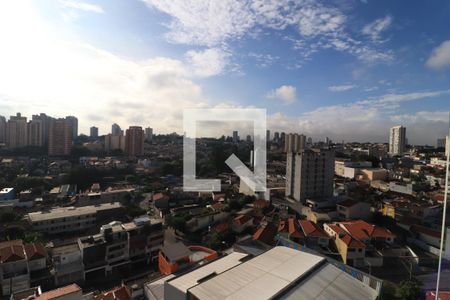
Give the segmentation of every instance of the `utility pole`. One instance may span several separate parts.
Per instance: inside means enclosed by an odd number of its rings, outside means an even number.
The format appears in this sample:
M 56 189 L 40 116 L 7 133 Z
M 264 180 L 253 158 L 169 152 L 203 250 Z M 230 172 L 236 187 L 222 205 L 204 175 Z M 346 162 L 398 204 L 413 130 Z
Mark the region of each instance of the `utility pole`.
M 447 153 L 446 167 L 445 186 L 444 194 L 443 211 L 442 221 L 441 234 L 440 246 L 439 257 L 439 261 L 437 277 L 436 289 L 435 300 L 439 300 L 439 287 L 441 271 L 442 263 L 443 250 L 444 246 L 445 230 L 445 223 L 446 217 L 447 203 L 449 183 L 449 174 L 450 154 L 450 112 L 449 114 L 449 125 L 448 136 L 446 146 L 449 150 Z

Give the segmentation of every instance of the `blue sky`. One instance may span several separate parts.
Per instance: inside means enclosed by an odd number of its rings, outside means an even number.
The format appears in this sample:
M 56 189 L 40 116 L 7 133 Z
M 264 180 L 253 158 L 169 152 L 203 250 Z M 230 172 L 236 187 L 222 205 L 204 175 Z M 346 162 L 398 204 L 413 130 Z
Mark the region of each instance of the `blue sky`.
M 136 0 L 89 1 L 65 0 L 38 0 L 32 1 L 3 1 L 0 5 L 0 33 L 3 38 L 0 57 L 0 115 L 9 115 L 19 111 L 27 115 L 42 112 L 57 116 L 78 115 L 81 132 L 96 124 L 104 135 L 115 121 L 124 127 L 134 124 L 154 127 L 156 132 L 181 132 L 182 108 L 203 107 L 255 107 L 267 109 L 269 128 L 273 131 L 301 132 L 320 140 L 328 136 L 334 140 L 387 142 L 388 127 L 399 124 L 406 125 L 409 142 L 435 144 L 437 138 L 445 135 L 450 104 L 450 1 L 414 1 L 346 0 L 324 1 L 307 0 L 291 1 L 254 0 L 250 1 Z

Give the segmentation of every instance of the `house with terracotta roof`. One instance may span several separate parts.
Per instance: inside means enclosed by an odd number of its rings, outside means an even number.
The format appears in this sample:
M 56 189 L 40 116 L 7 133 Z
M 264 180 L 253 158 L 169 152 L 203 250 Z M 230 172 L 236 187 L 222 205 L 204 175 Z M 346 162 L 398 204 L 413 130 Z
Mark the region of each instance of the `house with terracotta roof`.
M 291 217 L 286 220 L 281 220 L 279 223 L 278 230 L 278 234 L 287 238 L 295 242 L 300 244 L 304 244 L 305 240 L 305 236 L 299 224 L 295 218 Z
M 63 287 L 43 293 L 35 298 L 33 299 L 40 300 L 74 300 L 83 299 L 82 289 L 76 284 L 73 284 Z
M 254 222 L 254 217 L 249 215 L 244 214 L 236 217 L 233 220 L 231 227 L 234 232 L 240 233 L 244 231 L 246 229 L 253 226 Z
M 306 246 L 311 248 L 322 247 L 328 247 L 329 243 L 329 237 L 323 229 L 317 224 L 311 221 L 307 220 L 299 220 L 298 222 L 302 231 L 304 235 L 305 243 Z
M 359 266 L 365 266 L 365 255 L 366 245 L 362 242 L 354 238 L 350 235 L 342 228 L 338 225 L 334 224 L 324 224 L 324 229 L 326 233 L 330 236 L 336 248 L 341 256 L 343 262 L 349 265 L 358 267 Z
M 130 300 L 132 299 L 131 294 L 127 287 L 125 286 L 121 286 L 123 287 L 113 289 L 109 291 L 96 295 L 92 298 L 95 300 Z
M 361 220 L 355 220 L 353 221 L 348 221 L 340 222 L 336 223 L 343 229 L 353 237 L 367 244 L 377 244 L 379 245 L 385 243 L 392 244 L 394 240 L 395 236 L 392 232 L 387 229 L 383 227 L 376 226 L 365 221 Z
M 267 245 L 274 245 L 275 241 L 275 235 L 277 234 L 278 230 L 276 226 L 269 222 L 267 223 L 265 222 L 260 224 L 260 226 L 253 235 L 252 239 L 255 241 L 261 242 Z
M 4 297 L 18 291 L 29 289 L 31 280 L 35 277 L 35 275 L 46 269 L 46 265 L 47 253 L 42 244 L 25 244 L 20 240 L 0 242 L 0 280 L 1 292 Z

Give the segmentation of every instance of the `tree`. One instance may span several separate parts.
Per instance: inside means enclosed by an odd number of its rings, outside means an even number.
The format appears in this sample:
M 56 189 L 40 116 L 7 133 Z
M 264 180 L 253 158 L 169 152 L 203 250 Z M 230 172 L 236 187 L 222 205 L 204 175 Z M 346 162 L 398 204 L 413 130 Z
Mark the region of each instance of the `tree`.
M 409 280 L 407 281 L 402 281 L 399 285 L 397 289 L 397 293 L 396 293 L 398 298 L 404 300 L 414 300 L 419 298 L 419 296 L 421 289 L 421 284 L 419 281 L 415 280 Z

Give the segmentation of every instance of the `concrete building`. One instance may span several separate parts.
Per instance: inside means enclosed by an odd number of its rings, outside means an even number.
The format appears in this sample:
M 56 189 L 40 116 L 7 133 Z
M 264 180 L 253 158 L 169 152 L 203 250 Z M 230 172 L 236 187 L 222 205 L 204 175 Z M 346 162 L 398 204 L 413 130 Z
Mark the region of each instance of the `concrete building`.
M 80 248 L 77 242 L 59 246 L 53 247 L 52 252 L 52 261 L 54 278 L 55 286 L 61 286 L 66 285 L 72 283 L 84 283 L 84 268 L 83 261 Z
M 125 153 L 129 156 L 142 156 L 144 153 L 144 130 L 139 126 L 131 126 L 126 130 L 125 145 Z
M 401 155 L 405 152 L 406 146 L 406 128 L 402 126 L 395 126 L 391 128 L 390 127 L 389 148 L 389 153 L 392 155 Z
M 239 142 L 239 138 L 238 131 L 233 131 L 233 138 L 232 136 L 233 140 L 233 143 L 235 143 Z
M 279 132 L 275 132 L 274 134 L 273 141 L 277 143 L 278 141 L 279 143 L 280 137 L 280 133 Z
M 4 116 L 0 116 L 0 144 L 6 144 L 6 135 L 7 125 L 6 118 Z
M 338 213 L 338 217 L 343 220 L 361 219 L 366 220 L 370 218 L 372 214 L 371 209 L 371 205 L 368 203 L 349 199 L 342 202 L 336 204 L 336 209 Z
M 271 136 L 271 133 L 269 129 L 267 129 L 266 132 L 266 141 L 267 143 L 271 141 L 271 138 L 270 140 Z
M 7 123 L 6 132 L 6 146 L 12 149 L 26 146 L 28 141 L 27 134 L 27 117 L 22 117 L 20 113 L 17 113 L 16 116 L 11 116 Z
M 151 142 L 153 138 L 153 128 L 148 127 L 146 128 L 145 129 L 145 140 L 149 142 Z
M 334 163 L 334 150 L 330 149 L 303 149 L 298 152 L 287 152 L 286 175 L 286 196 L 292 198 L 297 201 L 304 202 L 309 198 L 322 198 L 331 197 L 333 193 Z
M 72 139 L 75 140 L 78 136 L 78 119 L 76 117 L 72 116 L 67 116 L 66 119 L 67 121 L 70 125 L 72 129 Z
M 290 133 L 285 136 L 285 140 L 284 151 L 287 152 L 299 152 L 304 149 L 305 149 L 306 145 L 306 136 L 301 134 L 294 134 Z
M 11 240 L 13 241 L 0 242 L 0 284 L 2 296 L 6 296 L 19 291 L 29 289 L 32 281 L 36 274 L 46 269 L 47 252 L 42 244 L 25 244 L 20 240 Z
M 83 237 L 78 239 L 78 243 L 82 254 L 84 269 L 84 277 L 86 281 L 110 275 L 125 268 L 130 270 L 135 263 L 142 265 L 142 263 L 156 262 L 159 252 L 162 247 L 164 240 L 164 233 L 161 219 L 151 219 L 146 216 L 138 218 L 131 222 L 123 224 L 120 222 L 115 221 L 102 226 L 99 233 L 91 236 Z
M 31 146 L 36 146 L 40 147 L 44 145 L 44 125 L 42 120 L 33 116 L 32 120 L 28 122 L 27 129 L 28 130 L 27 137 L 28 139 L 27 144 Z
M 45 211 L 41 211 L 28 213 L 27 218 L 31 224 L 34 230 L 41 231 L 50 234 L 57 234 L 67 232 L 75 232 L 85 230 L 94 226 L 103 219 L 119 215 L 123 212 L 123 208 L 121 204 L 117 202 L 105 203 L 96 205 L 79 207 L 64 207 L 56 208 Z
M 54 119 L 50 120 L 49 131 L 48 154 L 50 156 L 65 156 L 69 155 L 72 149 L 73 144 L 73 140 L 72 136 L 73 134 L 72 129 L 70 123 L 65 119 L 59 118 L 61 119 Z
M 110 152 L 110 151 L 119 149 L 123 151 L 125 151 L 125 136 L 120 134 L 118 135 L 109 134 L 105 136 L 105 142 L 104 140 L 105 146 L 105 151 Z
M 99 127 L 93 126 L 91 127 L 90 128 L 90 137 L 93 138 L 98 138 L 99 133 L 98 132 L 98 128 Z
M 116 123 L 114 123 L 113 125 L 112 123 L 111 130 L 111 134 L 114 135 L 123 135 L 123 131 L 120 126 Z

